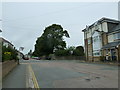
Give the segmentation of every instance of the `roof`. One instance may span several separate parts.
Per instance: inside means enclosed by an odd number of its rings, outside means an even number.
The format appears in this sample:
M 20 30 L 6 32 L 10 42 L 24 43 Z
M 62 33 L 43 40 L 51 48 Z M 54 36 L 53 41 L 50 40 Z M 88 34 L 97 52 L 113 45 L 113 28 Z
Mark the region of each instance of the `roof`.
M 3 43 L 3 41 L 8 43 L 13 46 L 15 46 L 7 40 L 1 37 L 0 36 L 0 41 L 1 39 Z
M 97 24 L 104 22 L 109 22 L 116 23 L 120 23 L 120 21 L 116 20 L 103 17 L 103 18 L 100 19 L 91 25 L 87 27 L 89 28 L 93 27 L 96 23 Z M 86 28 L 82 30 L 83 32 L 86 31 Z
M 120 41 L 116 41 L 118 42 L 113 42 L 109 43 L 102 47 L 102 49 L 106 49 L 118 46 L 119 44 L 120 46 Z

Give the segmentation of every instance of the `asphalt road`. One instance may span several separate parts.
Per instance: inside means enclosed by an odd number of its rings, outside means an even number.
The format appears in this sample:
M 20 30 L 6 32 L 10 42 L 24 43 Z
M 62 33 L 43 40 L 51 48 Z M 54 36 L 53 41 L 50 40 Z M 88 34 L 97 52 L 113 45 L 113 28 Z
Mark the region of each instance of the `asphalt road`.
M 81 63 L 77 60 L 72 61 L 64 60 L 57 61 L 57 60 L 50 61 L 46 60 L 24 60 L 20 60 L 20 65 L 19 65 L 8 75 L 3 79 L 3 88 L 27 88 L 31 87 L 31 88 L 35 87 L 40 88 L 118 88 L 118 68 L 117 66 L 105 65 L 99 64 L 95 64 Z

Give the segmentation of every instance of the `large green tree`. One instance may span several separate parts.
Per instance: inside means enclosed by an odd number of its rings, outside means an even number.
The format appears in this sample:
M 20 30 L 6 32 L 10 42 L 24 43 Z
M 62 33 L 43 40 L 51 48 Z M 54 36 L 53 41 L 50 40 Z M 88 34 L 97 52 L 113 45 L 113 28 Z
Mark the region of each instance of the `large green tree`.
M 66 43 L 63 38 L 64 36 L 69 38 L 69 35 L 67 31 L 65 29 L 64 31 L 61 25 L 53 24 L 52 25 L 45 28 L 44 32 L 41 37 L 38 38 L 35 45 L 35 52 L 34 50 L 33 55 L 37 56 L 48 55 L 53 53 L 55 49 L 56 50 L 61 50 L 65 48 L 66 48 Z

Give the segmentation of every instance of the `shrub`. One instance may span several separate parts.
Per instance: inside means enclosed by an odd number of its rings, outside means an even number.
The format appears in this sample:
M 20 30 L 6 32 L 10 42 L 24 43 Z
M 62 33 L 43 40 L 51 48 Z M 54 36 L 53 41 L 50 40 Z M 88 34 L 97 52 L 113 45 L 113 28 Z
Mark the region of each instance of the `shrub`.
M 69 56 L 70 54 L 69 50 L 57 50 L 55 53 L 56 56 Z
M 10 47 L 3 46 L 2 49 L 2 62 L 9 60 L 18 60 L 17 54 L 18 56 L 17 52 L 18 51 Z
M 73 51 L 73 55 L 76 56 L 84 56 L 84 48 L 81 46 L 80 46 L 76 47 L 77 48 Z

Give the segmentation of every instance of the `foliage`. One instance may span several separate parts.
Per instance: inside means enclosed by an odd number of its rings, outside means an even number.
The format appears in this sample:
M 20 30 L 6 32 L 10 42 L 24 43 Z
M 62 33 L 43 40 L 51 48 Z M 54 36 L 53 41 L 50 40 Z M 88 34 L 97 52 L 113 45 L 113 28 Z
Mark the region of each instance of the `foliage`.
M 32 51 L 31 49 L 28 53 L 29 56 L 32 57 Z
M 17 51 L 18 50 L 13 49 L 10 47 L 2 46 L 2 61 L 11 60 L 18 60 L 17 54 L 18 56 Z M 8 52 L 10 53 L 7 53 Z
M 57 50 L 55 53 L 56 56 L 69 56 L 70 55 L 69 50 Z
M 55 55 L 58 56 L 70 56 L 72 54 L 71 51 L 74 51 L 75 47 L 73 46 L 69 47 L 65 48 L 67 49 L 60 50 L 56 50 Z
M 81 46 L 77 46 L 75 50 L 73 51 L 73 55 L 78 56 L 84 56 L 84 48 Z
M 65 29 L 64 31 L 61 25 L 54 24 L 45 28 L 44 32 L 41 37 L 38 38 L 35 45 L 35 51 L 33 53 L 34 56 L 39 56 L 53 54 L 54 50 L 64 50 L 65 47 L 66 49 L 66 43 L 63 38 L 64 36 L 69 38 L 69 35 L 67 31 Z
M 31 49 L 28 53 L 28 55 L 31 55 L 32 54 L 32 50 Z
M 72 47 L 69 47 L 63 50 L 56 50 L 55 55 L 58 56 L 71 56 L 69 55 L 78 56 L 84 56 L 84 48 L 81 46 L 76 47 L 76 49 L 74 46 L 70 46 Z M 72 54 L 71 52 L 72 50 Z

